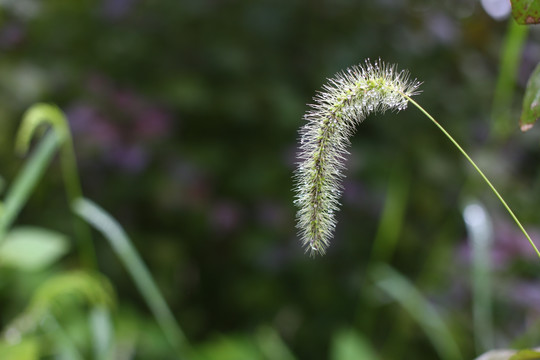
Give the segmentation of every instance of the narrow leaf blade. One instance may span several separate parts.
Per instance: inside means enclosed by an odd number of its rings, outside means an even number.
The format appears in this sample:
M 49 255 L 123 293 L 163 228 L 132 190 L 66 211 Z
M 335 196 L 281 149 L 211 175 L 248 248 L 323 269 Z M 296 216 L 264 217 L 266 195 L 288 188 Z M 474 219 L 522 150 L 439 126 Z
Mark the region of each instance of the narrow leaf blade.
M 520 127 L 522 131 L 526 131 L 532 128 L 534 124 L 540 116 L 540 62 L 536 67 L 529 79 L 525 93 L 522 108 L 522 112 L 520 120 Z

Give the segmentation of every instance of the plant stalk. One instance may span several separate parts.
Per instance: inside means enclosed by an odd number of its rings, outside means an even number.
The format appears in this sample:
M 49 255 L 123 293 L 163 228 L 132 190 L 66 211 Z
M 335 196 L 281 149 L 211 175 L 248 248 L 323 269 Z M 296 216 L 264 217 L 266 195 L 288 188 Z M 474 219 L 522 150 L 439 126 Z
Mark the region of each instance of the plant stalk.
M 531 238 L 518 219 L 514 213 L 503 198 L 490 181 L 482 171 L 466 152 L 457 142 L 426 110 L 410 97 L 403 93 L 401 93 L 406 99 L 416 107 L 434 123 L 443 133 L 456 147 L 465 157 L 480 175 L 500 201 L 529 242 L 534 249 L 538 257 L 540 258 L 540 252 Z

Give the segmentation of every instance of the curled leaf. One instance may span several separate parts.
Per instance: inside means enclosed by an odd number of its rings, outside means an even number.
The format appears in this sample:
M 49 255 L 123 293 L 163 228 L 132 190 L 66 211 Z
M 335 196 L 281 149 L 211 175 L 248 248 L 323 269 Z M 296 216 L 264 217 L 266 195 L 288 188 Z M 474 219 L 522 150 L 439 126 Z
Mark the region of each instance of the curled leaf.
M 56 131 L 60 138 L 61 142 L 68 136 L 69 132 L 66 118 L 60 109 L 54 105 L 42 103 L 38 103 L 27 110 L 23 116 L 23 119 L 17 135 L 15 149 L 18 154 L 25 155 L 28 151 L 31 139 L 39 126 L 43 124 L 49 124 Z

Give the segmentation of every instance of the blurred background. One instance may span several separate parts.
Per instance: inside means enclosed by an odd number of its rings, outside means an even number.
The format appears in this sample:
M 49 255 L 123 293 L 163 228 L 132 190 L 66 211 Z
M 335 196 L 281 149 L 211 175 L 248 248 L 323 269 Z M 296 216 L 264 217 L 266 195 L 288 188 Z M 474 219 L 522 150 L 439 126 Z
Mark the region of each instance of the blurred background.
M 526 35 L 518 61 L 515 81 L 509 84 L 510 101 L 500 125 L 507 130 L 497 132 L 492 109 L 511 17 L 508 1 L 447 0 L 315 1 L 285 0 L 86 0 L 1 0 L 0 9 L 0 174 L 8 185 L 20 169 L 23 159 L 13 154 L 14 139 L 23 111 L 36 102 L 54 102 L 66 113 L 71 127 L 84 194 L 112 213 L 130 235 L 191 344 L 197 348 L 233 338 L 247 339 L 260 328 L 272 328 L 297 359 L 323 359 L 333 357 L 346 333 L 384 359 L 435 359 L 440 355 L 417 318 L 379 285 L 375 264 L 387 264 L 412 284 L 442 317 L 464 360 L 487 350 L 476 343 L 473 304 L 471 233 L 462 217 L 467 204 L 475 203 L 492 234 L 489 254 L 493 267 L 491 345 L 495 347 L 532 346 L 540 328 L 540 266 L 532 249 L 493 194 L 445 137 L 416 109 L 370 116 L 358 129 L 350 150 L 337 229 L 327 256 L 311 258 L 303 251 L 296 233 L 292 173 L 295 167 L 298 135 L 308 103 L 325 82 L 338 71 L 369 58 L 395 63 L 423 82 L 417 100 L 465 147 L 488 175 L 538 242 L 540 221 L 539 130 L 520 133 L 518 123 L 524 87 L 540 56 L 540 35 L 534 27 Z M 16 223 L 38 225 L 73 236 L 70 209 L 65 197 L 58 162 L 50 168 Z M 128 274 L 101 236 L 95 235 L 99 269 L 111 281 L 117 294 L 118 308 L 152 319 Z M 4 326 L 27 304 L 31 288 L 21 274 L 2 281 L 0 320 Z M 50 272 L 79 267 L 74 249 Z M 164 354 L 155 348 L 150 354 Z

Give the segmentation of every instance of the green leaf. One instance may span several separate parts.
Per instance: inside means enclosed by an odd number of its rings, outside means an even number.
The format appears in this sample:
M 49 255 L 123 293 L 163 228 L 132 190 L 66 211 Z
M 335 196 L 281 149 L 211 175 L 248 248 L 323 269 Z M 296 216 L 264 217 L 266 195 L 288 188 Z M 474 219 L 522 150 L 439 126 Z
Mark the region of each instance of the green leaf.
M 255 340 L 259 348 L 264 355 L 266 360 L 293 360 L 296 358 L 294 356 L 283 340 L 281 338 L 277 331 L 271 327 L 267 326 L 262 326 L 255 332 Z
M 232 335 L 221 336 L 197 347 L 193 358 L 197 360 L 255 360 L 262 360 L 266 358 L 261 354 L 256 345 L 250 338 Z
M 57 133 L 62 143 L 69 135 L 69 128 L 65 117 L 59 108 L 51 104 L 38 103 L 34 105 L 25 112 L 23 119 L 16 138 L 16 152 L 22 155 L 26 154 L 30 145 L 30 141 L 37 128 L 44 124 L 50 124 Z
M 8 344 L 5 342 L 0 342 L 0 358 L 3 359 L 32 360 L 39 360 L 39 348 L 38 344 L 36 340 L 27 338 L 15 344 Z
M 331 357 L 332 360 L 354 360 L 358 359 L 369 360 L 374 360 L 379 359 L 371 345 L 359 334 L 351 329 L 349 330 L 343 330 L 338 332 L 333 339 Z
M 521 118 L 520 119 L 520 127 L 522 131 L 526 131 L 532 128 L 534 124 L 540 116 L 540 62 L 536 67 L 532 74 L 529 78 L 523 101 Z
M 491 110 L 492 125 L 491 132 L 499 139 L 507 139 L 515 129 L 515 124 L 512 114 L 515 91 L 523 49 L 530 29 L 530 27 L 518 25 L 515 21 L 510 21 L 504 39 L 500 55 L 499 70 Z
M 522 350 L 516 353 L 516 354 L 509 358 L 509 360 L 540 360 L 540 352 L 528 349 L 524 350 Z
M 529 25 L 536 24 L 540 23 L 540 1 L 534 0 L 511 0 L 512 8 L 512 15 L 518 24 L 525 25 Z
M 12 267 L 21 270 L 33 271 L 42 269 L 50 265 L 56 261 L 68 251 L 69 245 L 67 238 L 63 235 L 49 230 L 35 227 L 20 227 L 14 229 L 8 233 L 5 240 L 0 246 L 0 266 Z

